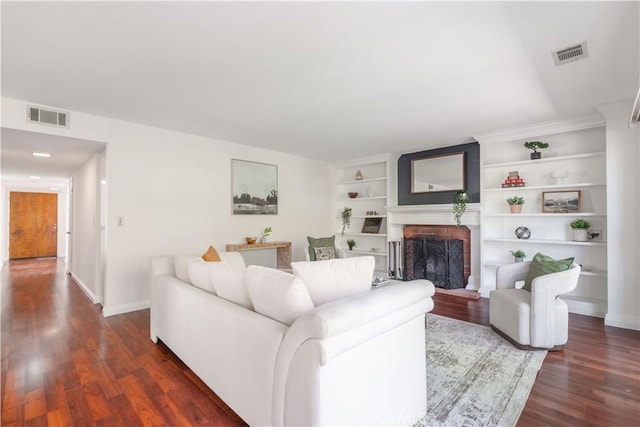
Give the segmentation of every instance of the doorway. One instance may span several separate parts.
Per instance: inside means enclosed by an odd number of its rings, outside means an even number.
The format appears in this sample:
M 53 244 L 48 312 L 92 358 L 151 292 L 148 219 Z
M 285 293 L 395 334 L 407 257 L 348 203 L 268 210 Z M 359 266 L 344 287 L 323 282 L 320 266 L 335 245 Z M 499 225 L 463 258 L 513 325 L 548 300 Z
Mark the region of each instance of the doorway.
M 58 193 L 15 192 L 11 191 L 9 198 L 10 209 L 9 214 L 9 259 L 15 259 L 49 257 L 57 257 Z

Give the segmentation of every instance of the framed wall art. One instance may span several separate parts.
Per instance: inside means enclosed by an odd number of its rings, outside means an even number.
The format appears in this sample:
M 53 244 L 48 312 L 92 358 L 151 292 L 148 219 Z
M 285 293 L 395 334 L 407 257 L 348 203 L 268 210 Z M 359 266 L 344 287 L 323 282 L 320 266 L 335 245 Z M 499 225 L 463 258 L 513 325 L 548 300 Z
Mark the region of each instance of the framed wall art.
M 542 192 L 542 213 L 575 213 L 580 212 L 581 198 L 581 191 L 577 190 L 570 190 L 566 191 L 558 191 Z
M 365 218 L 363 225 L 362 232 L 363 233 L 368 233 L 375 234 L 379 233 L 380 228 L 382 223 L 382 218 L 378 217 L 373 217 L 375 218 Z
M 231 160 L 232 182 L 232 208 L 233 214 L 261 214 L 274 215 L 278 213 L 278 173 L 277 166 L 263 163 L 234 159 Z

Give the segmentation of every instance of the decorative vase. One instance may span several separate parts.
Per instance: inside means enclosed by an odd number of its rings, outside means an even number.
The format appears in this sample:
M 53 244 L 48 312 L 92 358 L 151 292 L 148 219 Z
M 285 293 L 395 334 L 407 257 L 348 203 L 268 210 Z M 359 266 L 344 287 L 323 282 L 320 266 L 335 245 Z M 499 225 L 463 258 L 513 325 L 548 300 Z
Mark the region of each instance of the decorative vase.
M 541 152 L 532 152 L 530 156 L 531 160 L 540 159 L 541 159 Z
M 259 241 L 261 243 L 265 243 L 267 242 L 267 238 L 266 236 L 262 236 Z
M 356 173 L 355 178 L 357 180 L 363 180 L 363 175 L 361 171 L 359 169 Z
M 582 242 L 584 242 L 588 240 L 588 229 L 573 229 L 573 241 Z
M 514 214 L 518 214 L 521 213 L 523 205 L 519 205 L 515 204 L 513 205 L 509 205 L 510 211 L 510 213 Z

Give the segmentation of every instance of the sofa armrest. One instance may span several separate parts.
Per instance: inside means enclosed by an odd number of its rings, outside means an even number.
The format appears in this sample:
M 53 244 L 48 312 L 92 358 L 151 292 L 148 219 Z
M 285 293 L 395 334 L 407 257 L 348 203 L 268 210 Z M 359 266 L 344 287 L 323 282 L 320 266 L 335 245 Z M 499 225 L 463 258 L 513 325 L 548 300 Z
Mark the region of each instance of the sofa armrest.
M 276 364 L 274 384 L 274 425 L 281 425 L 284 411 L 284 397 L 289 367 L 301 346 L 312 342 L 317 344 L 319 365 L 324 366 L 341 354 L 371 339 L 416 319 L 434 308 L 431 297 L 435 291 L 433 284 L 426 280 L 415 280 L 385 287 L 338 300 L 319 306 L 296 320 L 287 332 L 281 345 Z
M 174 260 L 174 256 L 158 256 L 150 258 L 150 272 L 151 276 L 160 276 L 165 275 L 172 276 L 176 277 L 175 271 Z

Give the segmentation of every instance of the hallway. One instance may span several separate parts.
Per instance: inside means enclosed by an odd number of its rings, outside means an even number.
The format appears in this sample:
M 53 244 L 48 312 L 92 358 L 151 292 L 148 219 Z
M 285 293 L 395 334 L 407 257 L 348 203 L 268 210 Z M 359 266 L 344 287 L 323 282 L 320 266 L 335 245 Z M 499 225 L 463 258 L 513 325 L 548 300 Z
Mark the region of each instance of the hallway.
M 155 345 L 149 340 L 149 309 L 106 318 L 102 317 L 100 305 L 93 305 L 74 282 L 66 275 L 64 261 L 52 259 L 10 261 L 1 272 L 2 333 L 1 338 L 2 370 L 1 425 L 77 426 L 196 425 L 243 425 L 242 421 L 223 403 L 174 355 L 163 344 Z

